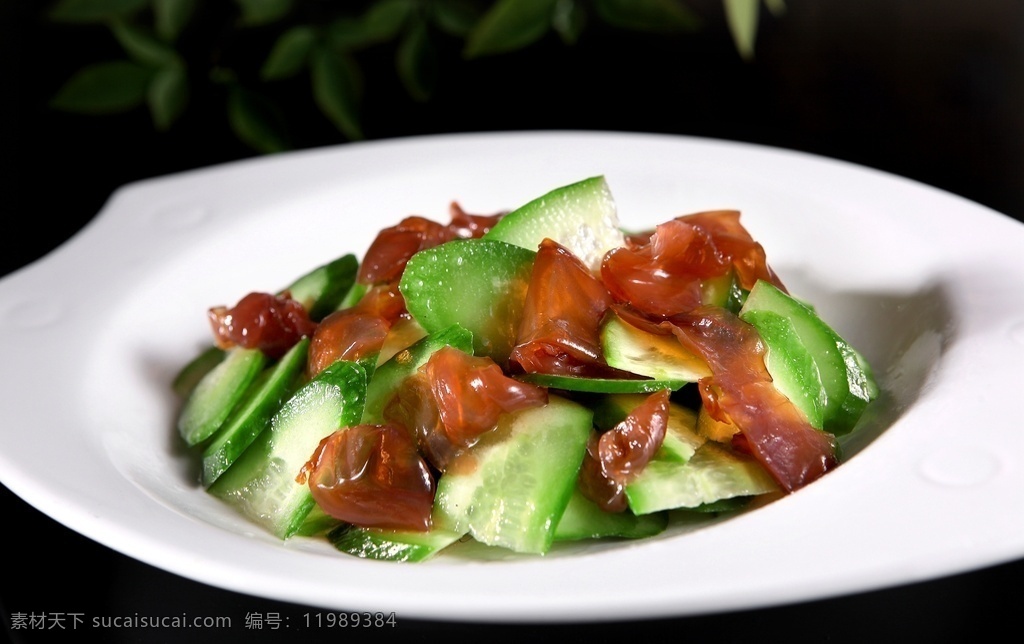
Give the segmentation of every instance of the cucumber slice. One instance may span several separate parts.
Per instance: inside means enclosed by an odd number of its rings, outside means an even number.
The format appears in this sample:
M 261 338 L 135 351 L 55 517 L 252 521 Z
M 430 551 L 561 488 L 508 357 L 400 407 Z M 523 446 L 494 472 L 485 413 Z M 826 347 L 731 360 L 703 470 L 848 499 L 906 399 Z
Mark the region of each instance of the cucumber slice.
M 589 393 L 652 393 L 663 389 L 678 390 L 690 382 L 685 380 L 660 379 L 656 380 L 640 379 L 594 378 L 586 377 L 530 373 L 515 376 L 520 381 L 559 390 Z
M 417 371 L 430 357 L 437 350 L 445 346 L 451 346 L 468 353 L 472 352 L 473 337 L 471 333 L 462 327 L 455 325 L 441 331 L 426 336 L 405 350 L 401 351 L 374 371 L 366 390 L 366 400 L 361 420 L 362 424 L 377 424 L 383 422 L 383 411 L 398 387 L 405 379 Z
M 614 314 L 609 314 L 602 323 L 601 336 L 602 349 L 607 364 L 613 368 L 658 380 L 676 380 L 686 382 L 694 382 L 711 375 L 711 371 L 703 359 L 685 349 L 674 335 L 658 335 L 634 327 Z
M 304 338 L 295 345 L 275 364 L 264 371 L 253 385 L 248 388 L 242 402 L 237 406 L 203 451 L 201 480 L 204 486 L 209 487 L 240 455 L 268 425 L 271 417 L 279 409 L 285 398 L 291 394 L 305 367 L 309 338 Z
M 331 530 L 342 524 L 340 520 L 328 514 L 318 505 L 314 505 L 304 519 L 300 525 L 295 531 L 292 536 L 322 536 L 327 534 Z
M 756 328 L 767 346 L 765 364 L 778 389 L 803 411 L 812 425 L 836 435 L 845 434 L 852 430 L 869 402 L 878 396 L 878 388 L 867 361 L 844 340 L 809 307 L 767 282 L 759 281 L 753 286 L 739 317 Z
M 733 313 L 738 313 L 746 299 L 748 293 L 739 285 L 735 272 L 731 270 L 723 276 L 702 281 L 702 301 L 704 305 L 718 306 L 726 309 Z
M 218 430 L 244 395 L 246 390 L 253 382 L 265 366 L 268 358 L 258 349 L 234 348 L 198 382 L 186 401 L 179 415 L 178 422 L 179 433 L 188 445 L 193 446 L 205 441 Z
M 668 518 L 666 513 L 654 513 L 638 516 L 628 511 L 614 513 L 606 512 L 576 489 L 573 493 L 556 529 L 554 538 L 555 542 L 605 538 L 625 538 L 630 539 L 650 537 L 663 532 L 667 526 Z
M 592 412 L 585 407 L 560 397 L 550 396 L 548 405 L 528 409 L 504 416 L 495 430 L 484 435 L 478 443 L 455 458 L 438 481 L 433 521 L 436 527 L 458 533 L 469 533 L 478 541 L 488 545 L 505 547 L 517 552 L 544 554 L 550 549 L 557 525 L 572 495 L 591 431 Z
M 270 425 L 214 483 L 209 489 L 210 493 L 232 505 L 241 513 L 283 540 L 291 536 L 300 529 L 315 503 L 307 485 L 298 483 L 295 479 L 322 439 L 340 428 L 356 424 L 362 413 L 366 387 L 366 371 L 356 362 L 338 361 L 301 387 L 289 398 L 271 420 Z
M 198 384 L 212 369 L 224 359 L 226 352 L 218 347 L 210 346 L 200 353 L 181 369 L 172 382 L 172 389 L 182 400 L 187 399 Z
M 339 550 L 348 554 L 364 558 L 380 560 L 406 562 L 420 562 L 428 559 L 462 538 L 463 534 L 440 529 L 432 529 L 426 532 L 400 531 L 357 527 L 346 524 L 338 527 L 328 533 L 328 540 Z
M 595 176 L 551 191 L 504 216 L 483 238 L 506 242 L 535 252 L 543 240 L 549 238 L 565 247 L 593 271 L 598 271 L 606 252 L 625 244 L 625 236 L 621 229 L 614 200 L 604 176 Z
M 347 254 L 304 275 L 295 281 L 286 289 L 290 294 L 291 298 L 303 305 L 312 320 L 318 321 L 337 308 L 349 292 L 355 281 L 359 264 L 355 255 Z
M 710 442 L 706 442 L 697 450 L 689 461 L 684 463 L 656 458 L 647 464 L 634 481 L 625 487 L 625 493 L 631 510 L 639 515 L 679 508 L 695 508 L 725 499 L 778 492 L 778 486 L 768 473 L 754 460 L 731 452 Z
M 512 351 L 536 253 L 503 242 L 478 239 L 458 239 L 424 250 L 414 255 L 406 265 L 399 286 L 408 310 L 424 329 L 433 333 L 457 324 L 473 333 L 475 354 L 488 356 L 503 365 Z

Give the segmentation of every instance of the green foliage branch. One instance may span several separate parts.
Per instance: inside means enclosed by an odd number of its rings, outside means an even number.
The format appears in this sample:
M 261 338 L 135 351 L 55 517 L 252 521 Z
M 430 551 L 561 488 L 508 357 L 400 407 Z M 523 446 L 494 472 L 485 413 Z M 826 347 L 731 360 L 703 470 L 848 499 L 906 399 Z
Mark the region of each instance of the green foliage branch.
M 436 45 L 439 38 L 457 38 L 464 61 L 507 54 L 528 48 L 553 32 L 568 47 L 578 42 L 587 26 L 597 20 L 615 29 L 671 36 L 690 33 L 701 27 L 701 17 L 681 0 L 375 0 L 369 1 L 287 0 L 58 0 L 47 9 L 50 21 L 103 28 L 119 45 L 125 57 L 85 64 L 58 89 L 50 102 L 54 109 L 85 114 L 113 114 L 147 108 L 155 128 L 166 132 L 180 120 L 200 83 L 223 88 L 226 120 L 236 137 L 260 154 L 290 149 L 286 117 L 265 90 L 269 85 L 307 76 L 312 105 L 347 141 L 365 138 L 360 112 L 365 86 L 359 53 L 371 47 L 388 47 L 392 51 L 394 72 L 406 93 L 417 102 L 432 98 L 440 72 Z M 739 57 L 751 60 L 762 6 L 778 16 L 784 9 L 784 0 L 722 0 L 722 7 Z M 256 33 L 266 49 L 232 59 L 230 49 Z M 189 31 L 217 34 L 199 45 L 187 45 Z

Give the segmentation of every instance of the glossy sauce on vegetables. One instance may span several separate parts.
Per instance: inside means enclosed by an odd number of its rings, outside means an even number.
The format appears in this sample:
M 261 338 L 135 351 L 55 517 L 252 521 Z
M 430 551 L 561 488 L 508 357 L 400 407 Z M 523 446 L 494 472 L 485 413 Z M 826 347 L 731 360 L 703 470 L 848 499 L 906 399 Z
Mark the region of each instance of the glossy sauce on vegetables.
M 396 281 L 371 287 L 355 306 L 331 313 L 321 321 L 311 339 L 307 367 L 309 375 L 315 375 L 339 359 L 357 361 L 379 352 L 393 324 L 407 314 L 404 300 L 398 290 Z
M 607 253 L 596 275 L 565 247 L 548 238 L 539 245 L 521 313 L 498 322 L 517 331 L 508 366 L 449 347 L 435 351 L 421 368 L 399 385 L 383 410 L 384 422 L 341 428 L 322 440 L 295 480 L 308 485 L 317 505 L 336 519 L 358 526 L 417 531 L 430 530 L 436 475 L 496 426 L 503 415 L 548 403 L 548 389 L 510 378 L 516 372 L 600 378 L 636 376 L 610 369 L 601 352 L 601 323 L 609 310 L 639 329 L 676 338 L 684 348 L 704 359 L 713 374 L 697 383 L 701 402 L 709 418 L 736 428 L 732 448 L 752 454 L 786 491 L 795 491 L 837 465 L 835 439 L 811 427 L 800 411 L 774 387 L 764 363 L 765 348 L 755 329 L 724 308 L 704 305 L 706 280 L 732 275 L 744 290 L 762 278 L 786 290 L 767 263 L 763 249 L 741 225 L 738 211 L 723 210 L 676 217 L 646 232 L 628 235 L 625 245 Z M 288 294 L 250 293 L 234 307 L 213 307 L 208 314 L 218 346 L 259 348 L 272 357 L 280 357 L 303 336 L 311 336 L 306 375 L 315 375 L 338 360 L 361 361 L 377 354 L 397 322 L 411 320 L 397 285 L 410 258 L 419 251 L 456 239 L 482 237 L 504 215 L 471 215 L 452 202 L 448 225 L 413 215 L 379 232 L 361 262 L 356 281 L 368 289 L 354 306 L 329 314 L 317 325 Z M 616 426 L 591 438 L 578 478 L 579 490 L 607 512 L 628 511 L 625 487 L 643 470 L 663 443 L 668 423 L 670 390 L 650 394 Z
M 629 508 L 624 489 L 643 469 L 662 445 L 666 433 L 669 413 L 669 390 L 665 389 L 650 395 L 617 425 L 590 440 L 580 473 L 579 486 L 582 493 L 605 510 L 611 512 L 621 512 Z
M 318 506 L 331 516 L 345 522 L 360 526 L 402 530 L 425 531 L 430 529 L 435 487 L 435 481 L 429 468 L 418 452 L 415 443 L 405 429 L 389 425 L 359 425 L 338 430 L 322 440 L 311 458 L 299 474 L 298 482 L 307 483 Z
M 532 271 L 517 337 L 517 342 L 510 359 L 526 372 L 560 375 L 593 376 L 606 375 L 610 370 L 603 360 L 600 344 L 600 321 L 613 300 L 604 286 L 568 249 L 547 238 L 540 245 Z
M 270 357 L 277 358 L 282 356 L 303 337 L 312 334 L 317 325 L 311 321 L 308 314 L 301 304 L 285 294 L 280 296 L 262 292 L 253 292 L 246 295 L 232 308 L 221 306 L 209 308 L 208 317 L 216 344 L 224 350 L 236 346 L 252 349 L 260 349 Z
M 457 203 L 452 203 L 450 209 L 451 222 L 447 225 L 419 216 L 407 217 L 395 225 L 381 230 L 371 244 L 360 267 L 357 279 L 359 283 L 368 285 L 398 280 L 409 259 L 417 252 L 457 238 L 473 238 L 480 237 L 492 228 L 502 216 L 501 212 L 493 215 L 475 215 L 466 213 Z
M 712 419 L 737 425 L 750 451 L 785 490 L 792 492 L 820 477 L 837 464 L 835 439 L 829 434 L 814 428 L 792 402 L 775 388 L 763 360 L 765 348 L 755 329 L 728 311 L 715 307 L 702 307 L 660 323 L 661 328 L 674 334 L 684 346 L 706 360 L 713 375 L 699 382 L 702 402 Z
M 480 436 L 497 426 L 500 415 L 547 404 L 547 389 L 515 380 L 505 375 L 499 366 L 489 358 L 472 356 L 451 347 L 444 347 L 433 353 L 424 366 L 401 386 L 385 410 L 385 418 L 410 429 L 430 461 L 440 471 L 444 471 L 452 456 L 476 443 Z

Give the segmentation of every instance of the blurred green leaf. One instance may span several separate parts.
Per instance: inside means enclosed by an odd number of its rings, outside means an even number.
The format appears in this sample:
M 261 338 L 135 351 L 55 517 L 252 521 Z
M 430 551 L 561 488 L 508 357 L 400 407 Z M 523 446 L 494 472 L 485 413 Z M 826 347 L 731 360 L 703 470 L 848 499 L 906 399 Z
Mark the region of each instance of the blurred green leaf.
M 586 13 L 580 2 L 573 0 L 557 0 L 552 20 L 552 26 L 559 35 L 564 43 L 571 45 L 577 42 L 586 24 Z
M 316 33 L 312 27 L 303 25 L 291 28 L 281 35 L 275 43 L 261 70 L 261 77 L 265 80 L 278 80 L 293 76 L 305 67 L 311 50 L 316 41 Z
M 466 0 L 435 0 L 431 5 L 431 17 L 434 24 L 442 31 L 452 36 L 463 37 L 467 36 L 480 19 L 482 14 L 477 6 Z
M 168 42 L 174 42 L 191 19 L 195 12 L 197 0 L 153 0 L 153 8 L 156 32 L 161 39 Z
M 135 60 L 146 65 L 157 66 L 167 65 L 178 57 L 174 49 L 162 42 L 140 27 L 125 22 L 121 20 L 115 20 L 110 25 L 110 29 L 127 54 Z
M 311 66 L 313 91 L 316 104 L 341 133 L 353 140 L 363 139 L 358 109 L 361 96 L 361 84 L 358 68 L 348 55 L 338 53 L 326 48 L 319 48 L 313 53 Z
M 367 10 L 361 21 L 366 32 L 381 41 L 391 39 L 397 34 L 416 7 L 415 0 L 379 0 Z
M 677 0 L 596 0 L 597 14 L 610 25 L 621 28 L 639 31 L 658 33 L 671 33 L 693 31 L 699 24 L 699 19 L 691 10 Z
M 758 26 L 760 0 L 723 0 L 728 25 L 736 47 L 742 58 L 746 60 L 752 60 L 754 53 L 754 48 Z
M 129 14 L 146 6 L 150 0 L 60 0 L 50 10 L 48 15 L 52 20 L 62 22 L 77 22 L 81 23 L 94 22 L 101 22 L 112 18 Z
M 93 64 L 81 69 L 62 86 L 50 103 L 53 108 L 71 112 L 95 114 L 115 113 L 136 107 L 144 101 L 153 70 L 137 63 L 125 60 L 120 60 Z
M 357 18 L 342 18 L 332 23 L 328 29 L 329 43 L 339 51 L 350 51 L 390 41 L 396 37 L 415 8 L 415 0 L 381 0 L 369 8 L 364 14 Z
M 154 124 L 158 130 L 165 131 L 179 118 L 187 103 L 189 93 L 185 67 L 173 61 L 156 72 L 149 85 L 147 93 L 147 101 Z
M 785 0 L 765 0 L 765 5 L 766 7 L 772 15 L 777 16 L 783 15 L 786 11 Z
M 274 104 L 264 97 L 237 85 L 232 85 L 228 95 L 228 118 L 230 126 L 239 139 L 254 149 L 262 153 L 280 152 L 289 148 L 284 132 L 283 119 Z
M 268 24 L 276 21 L 288 14 L 292 7 L 294 0 L 235 0 L 242 10 L 242 24 L 250 26 L 256 26 Z
M 433 92 L 437 76 L 437 60 L 436 53 L 430 40 L 426 22 L 416 22 L 406 33 L 399 44 L 396 54 L 396 67 L 398 75 L 403 85 L 412 97 L 418 101 L 425 101 L 429 99 Z
M 551 27 L 556 0 L 498 0 L 485 14 L 469 35 L 464 52 L 465 57 L 471 58 L 508 52 L 525 47 L 540 39 Z

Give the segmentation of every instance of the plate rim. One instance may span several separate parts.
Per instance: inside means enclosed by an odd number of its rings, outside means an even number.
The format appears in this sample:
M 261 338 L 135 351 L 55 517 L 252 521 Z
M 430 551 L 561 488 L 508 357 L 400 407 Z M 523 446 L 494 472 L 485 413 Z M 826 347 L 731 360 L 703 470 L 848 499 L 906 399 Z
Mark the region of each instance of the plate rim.
M 750 150 L 812 163 L 827 164 L 844 171 L 850 171 L 931 192 L 937 198 L 956 201 L 961 206 L 1011 221 L 1015 220 L 990 208 L 924 183 L 853 163 L 800 151 L 758 144 L 691 136 L 630 132 L 535 130 L 535 131 L 438 134 L 339 145 L 229 162 L 135 182 L 117 188 L 93 220 L 76 235 L 53 251 L 0 279 L 0 290 L 25 281 L 47 265 L 72 260 L 74 252 L 106 232 L 110 220 L 126 200 L 135 199 L 170 182 L 203 180 L 213 174 L 261 171 L 296 163 L 316 164 L 339 153 L 357 155 L 366 150 L 400 149 L 408 145 L 429 147 L 460 141 L 479 144 L 522 137 L 533 137 L 550 141 L 607 138 L 640 142 L 659 141 L 723 148 L 739 153 Z M 777 605 L 841 595 L 911 582 L 1012 560 L 1024 555 L 1024 550 L 1009 545 L 1005 551 L 989 553 L 987 557 L 943 566 L 916 576 L 902 571 L 853 584 L 820 585 L 815 591 L 795 591 L 758 600 L 751 597 L 674 611 L 665 606 L 644 610 L 561 613 L 562 607 L 544 613 L 529 602 L 511 610 L 484 611 L 479 607 L 468 613 L 453 611 L 441 617 L 463 621 L 597 621 L 630 617 L 682 616 Z M 39 486 L 0 455 L 0 481 L 14 493 L 41 511 L 85 536 L 142 561 L 209 584 L 253 595 L 239 583 L 225 584 L 219 573 L 205 574 L 189 568 L 180 560 L 172 570 L 157 560 L 151 535 L 133 533 L 130 538 L 119 541 L 101 527 L 87 509 L 69 506 L 51 489 Z M 294 590 L 278 599 L 307 604 L 316 603 Z M 410 604 L 405 612 L 411 616 L 430 617 L 439 607 L 420 610 Z

